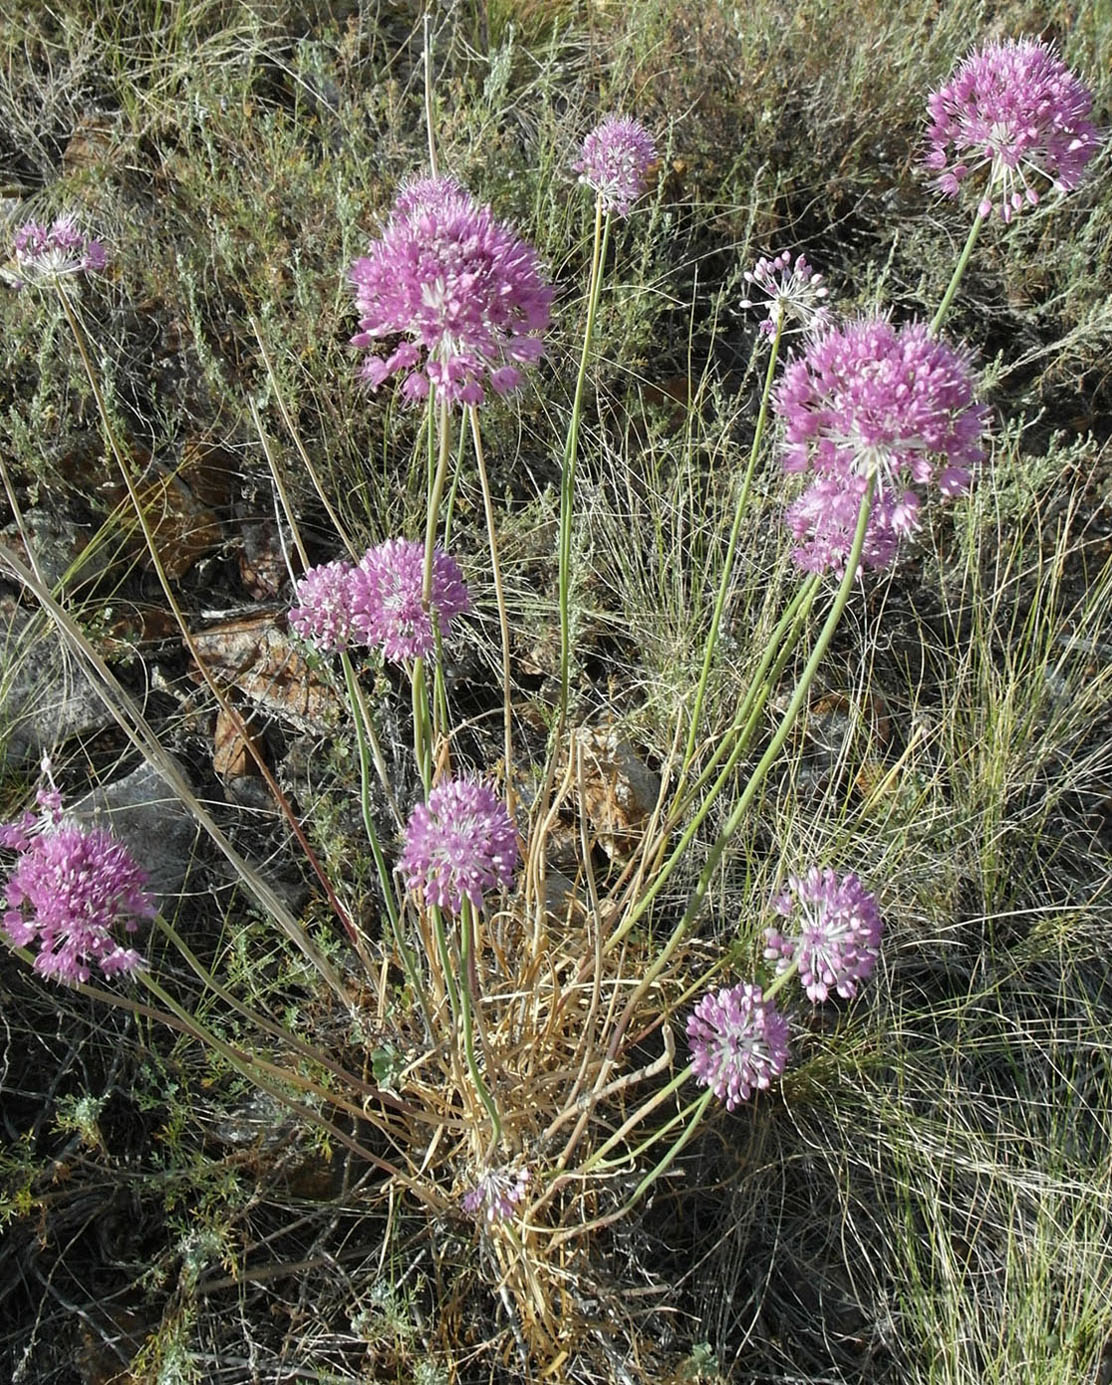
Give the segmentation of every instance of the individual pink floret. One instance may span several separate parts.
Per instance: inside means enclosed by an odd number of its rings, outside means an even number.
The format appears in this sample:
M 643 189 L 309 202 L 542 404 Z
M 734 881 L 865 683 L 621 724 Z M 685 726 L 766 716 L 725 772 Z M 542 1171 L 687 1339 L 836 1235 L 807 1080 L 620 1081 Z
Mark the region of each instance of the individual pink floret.
M 777 329 L 786 330 L 790 322 L 797 324 L 797 330 L 809 333 L 820 331 L 829 323 L 830 313 L 824 301 L 829 294 L 822 275 L 816 273 L 802 254 L 795 258 L 786 250 L 771 258 L 760 258 L 752 270 L 745 271 L 743 277 L 751 287 L 765 295 L 762 300 L 742 299 L 739 306 L 743 308 L 764 307 L 767 315 L 761 322 L 759 330 L 766 335 L 774 335 Z
M 617 115 L 609 115 L 586 136 L 575 170 L 581 175 L 579 181 L 595 190 L 601 200 L 603 211 L 625 217 L 629 215 L 633 204 L 645 192 L 649 169 L 656 159 L 656 147 L 652 135 L 637 121 Z
M 488 785 L 465 779 L 443 781 L 431 790 L 427 803 L 415 806 L 405 832 L 405 843 L 398 865 L 407 887 L 416 891 L 427 904 L 437 906 L 455 915 L 461 912 L 464 898 L 479 910 L 487 890 L 509 887 L 519 860 L 516 832 L 505 805 Z
M 687 1021 L 694 1075 L 700 1084 L 710 1088 L 731 1112 L 756 1091 L 767 1089 L 773 1078 L 782 1074 L 788 1059 L 788 1022 L 771 1002 L 764 1002 L 760 988 L 748 983 L 705 995 Z
M 929 96 L 926 167 L 937 174 L 937 187 L 947 196 L 956 196 L 963 181 L 984 174 L 984 188 L 977 212 L 983 219 L 997 206 L 1005 222 L 1039 199 L 1039 184 L 1045 181 L 1060 192 L 1074 189 L 1101 142 L 1089 115 L 1093 104 L 1090 92 L 1046 43 L 1035 40 L 993 42 L 965 58 L 947 84 Z
M 147 877 L 122 844 L 101 828 L 86 829 L 61 820 L 46 803 L 41 817 L 29 823 L 26 816 L 0 835 L 0 845 L 15 848 L 20 854 L 6 884 L 2 930 L 15 945 L 38 948 L 33 967 L 42 974 L 69 984 L 88 981 L 92 961 L 107 975 L 133 971 L 145 963 L 135 950 L 121 946 L 111 931 L 120 922 L 128 934 L 137 931 L 139 919 L 153 917 L 157 909 L 144 887 Z
M 793 962 L 798 963 L 800 979 L 811 1001 L 825 1001 L 832 989 L 845 999 L 856 995 L 858 983 L 870 977 L 877 961 L 883 926 L 875 897 L 865 889 L 854 873 L 839 878 L 832 869 L 811 868 L 804 877 L 788 876 L 788 892 L 773 900 L 773 907 L 790 923 L 781 930 L 769 928 L 765 935 L 765 957 L 777 961 L 777 974 L 784 973 Z
M 461 1206 L 468 1215 L 484 1220 L 491 1225 L 511 1218 L 516 1208 L 524 1198 L 530 1179 L 529 1169 L 522 1167 L 505 1167 L 488 1169 L 477 1181 L 474 1187 L 461 1197 Z
M 402 374 L 402 395 L 411 402 L 425 398 L 432 384 L 453 404 L 483 404 L 487 385 L 501 395 L 521 384 L 521 366 L 537 362 L 543 350 L 542 335 L 549 323 L 553 289 L 542 278 L 536 252 L 451 178 L 421 178 L 402 188 L 380 239 L 352 266 L 351 276 L 361 320 L 353 345 L 377 349 L 385 338 L 403 337 L 391 352 L 370 356 L 362 368 L 362 376 L 376 391 L 391 375 Z
M 14 257 L 18 272 L 14 279 L 20 288 L 29 283 L 52 283 L 76 275 L 103 271 L 107 262 L 106 250 L 101 242 L 82 233 L 71 214 L 58 217 L 48 229 L 37 222 L 28 222 L 16 232 L 14 243 Z
M 350 578 L 350 591 L 353 633 L 364 643 L 381 646 L 385 657 L 397 662 L 429 655 L 435 648 L 433 622 L 422 600 L 426 548 L 421 542 L 393 538 L 368 550 Z M 470 597 L 458 564 L 438 547 L 434 552 L 430 606 L 442 637 L 448 635 L 452 618 L 470 609 Z

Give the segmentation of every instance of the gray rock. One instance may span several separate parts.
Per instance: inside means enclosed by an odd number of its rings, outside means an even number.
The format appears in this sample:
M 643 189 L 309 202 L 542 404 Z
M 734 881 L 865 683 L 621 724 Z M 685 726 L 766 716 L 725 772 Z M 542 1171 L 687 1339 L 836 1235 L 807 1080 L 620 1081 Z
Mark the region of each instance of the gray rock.
M 46 617 L 22 610 L 11 597 L 0 599 L 0 766 L 33 763 L 62 742 L 79 735 L 91 735 L 103 729 L 112 719 L 79 666 L 63 649 Z
M 90 534 L 88 529 L 63 516 L 39 509 L 30 509 L 23 514 L 23 524 L 44 581 L 51 587 L 56 587 L 68 577 L 66 585 L 70 589 L 93 580 L 103 572 L 106 566 L 106 556 L 103 548 L 89 548 Z M 19 526 L 14 522 L 0 530 L 0 546 L 9 549 L 22 565 L 33 567 Z
M 168 787 L 152 766 L 143 764 L 125 778 L 103 788 L 99 788 L 69 806 L 69 813 L 87 823 L 107 828 L 128 847 L 137 862 L 147 872 L 149 891 L 160 897 L 164 911 L 171 911 L 174 898 L 181 893 L 193 864 L 199 829 L 188 810 Z

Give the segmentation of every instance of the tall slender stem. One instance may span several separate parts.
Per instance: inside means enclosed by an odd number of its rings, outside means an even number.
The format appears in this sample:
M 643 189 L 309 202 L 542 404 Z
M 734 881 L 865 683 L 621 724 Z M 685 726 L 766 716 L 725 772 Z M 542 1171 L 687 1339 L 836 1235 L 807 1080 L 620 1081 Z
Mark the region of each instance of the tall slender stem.
M 431 30 L 431 14 L 426 10 L 423 20 L 424 104 L 430 171 L 433 178 L 438 177 L 438 166 L 433 115 L 432 43 Z
M 603 268 L 610 227 L 610 215 L 604 216 L 601 195 L 597 198 L 586 324 L 562 466 L 559 547 L 558 590 L 561 647 L 560 658 L 560 695 L 557 742 L 560 738 L 566 720 L 570 683 L 570 621 L 571 549 L 575 478 L 583 400 L 603 276 Z
M 461 969 L 459 993 L 460 1013 L 466 1063 L 477 1093 L 491 1120 L 492 1126 L 492 1148 L 501 1142 L 502 1122 L 496 1103 L 479 1070 L 475 1054 L 473 1005 L 472 981 L 475 922 L 473 909 L 469 900 L 464 898 L 460 921 L 461 931 Z
M 504 740 L 504 782 L 508 810 L 513 817 L 515 797 L 513 770 L 511 673 L 511 655 L 510 632 L 498 550 L 493 502 L 485 460 L 476 405 L 469 405 L 469 414 L 477 467 L 482 491 L 493 582 L 498 612 L 501 642 Z
M 930 325 L 932 335 L 938 332 L 948 312 L 964 274 L 979 234 L 984 219 L 980 215 L 976 215 L 968 236 L 946 291 Z
M 769 770 L 781 751 L 809 694 L 810 688 L 839 624 L 857 575 L 868 526 L 876 478 L 870 480 L 860 508 L 854 539 L 846 561 L 845 571 L 833 604 L 778 727 L 764 753 L 754 769 L 710 852 L 691 894 L 684 912 L 664 947 L 642 977 L 628 1000 L 622 1017 L 611 1040 L 611 1049 L 615 1050 L 633 1009 L 664 968 L 702 911 L 709 886 L 727 848 L 748 812 Z M 622 927 L 624 933 L 645 912 L 654 894 L 649 891 L 631 910 Z
M 681 787 L 694 755 L 705 696 L 725 603 L 732 580 L 736 548 L 764 435 L 782 332 L 783 318 L 778 316 L 768 361 L 756 424 L 747 467 L 735 507 L 735 513 L 710 626 L 706 638 L 702 668 L 696 692 L 680 776 Z

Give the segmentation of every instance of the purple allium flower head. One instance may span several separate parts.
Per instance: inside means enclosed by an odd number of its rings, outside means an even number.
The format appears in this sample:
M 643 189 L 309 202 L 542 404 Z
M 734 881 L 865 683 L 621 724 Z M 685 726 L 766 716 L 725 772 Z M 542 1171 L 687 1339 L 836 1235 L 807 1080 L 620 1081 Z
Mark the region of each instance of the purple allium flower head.
M 964 60 L 948 83 L 928 97 L 929 122 L 926 167 L 938 174 L 937 185 L 946 196 L 957 196 L 961 182 L 987 169 L 987 179 L 978 212 L 986 218 L 997 204 L 1005 221 L 1040 198 L 1036 183 L 1045 178 L 1057 191 L 1073 190 L 1100 143 L 1096 129 L 1089 119 L 1092 95 L 1048 45 L 1032 39 L 990 43 Z
M 49 794 L 42 802 L 43 816 L 29 823 L 26 817 L 3 832 L 0 843 L 20 851 L 5 888 L 6 909 L 0 925 L 10 940 L 19 946 L 39 945 L 34 969 L 65 983 L 87 982 L 93 960 L 105 974 L 130 972 L 145 964 L 137 952 L 121 946 L 111 931 L 119 921 L 129 933 L 137 931 L 138 919 L 152 917 L 157 911 L 145 888 L 146 876 L 123 845 L 104 829 L 87 829 L 62 821 Z
M 505 1167 L 489 1169 L 478 1179 L 474 1187 L 464 1194 L 461 1199 L 462 1208 L 469 1215 L 483 1218 L 490 1224 L 509 1219 L 514 1214 L 514 1210 L 524 1197 L 530 1178 L 529 1170 L 524 1167 Z
M 629 215 L 633 204 L 645 191 L 649 169 L 656 159 L 656 147 L 652 136 L 639 122 L 616 115 L 609 115 L 586 136 L 575 170 L 580 174 L 580 182 L 594 189 L 601 199 L 604 211 L 624 217 Z
M 337 651 L 347 648 L 352 632 L 352 565 L 342 559 L 308 569 L 297 584 L 296 595 L 299 604 L 289 611 L 289 623 L 297 633 L 324 651 Z
M 17 231 L 14 241 L 14 258 L 18 273 L 9 276 L 18 288 L 31 283 L 52 283 L 80 274 L 103 271 L 108 261 L 103 243 L 82 233 L 71 215 L 64 215 L 57 218 L 48 229 L 35 222 L 29 222 Z
M 779 325 L 794 320 L 801 331 L 814 333 L 821 330 L 828 324 L 830 313 L 823 300 L 829 295 L 821 274 L 816 274 L 802 254 L 794 259 L 790 252 L 784 251 L 770 259 L 761 257 L 752 270 L 743 274 L 745 281 L 766 296 L 765 300 L 744 299 L 739 302 L 742 308 L 766 307 L 767 315 L 760 325 L 761 333 L 772 336 Z
M 768 1088 L 772 1079 L 782 1073 L 788 1060 L 788 1022 L 771 1002 L 764 1002 L 760 988 L 748 983 L 705 995 L 687 1021 L 694 1074 L 701 1085 L 708 1087 L 732 1110 L 750 1097 L 754 1091 Z
M 954 496 L 970 486 L 972 469 L 983 457 L 981 438 L 988 412 L 973 399 L 973 372 L 969 353 L 933 336 L 924 324 L 914 322 L 897 329 L 885 318 L 873 318 L 833 328 L 808 343 L 802 354 L 791 360 L 773 397 L 774 408 L 785 423 L 784 467 L 789 471 L 812 470 L 818 479 L 838 484 L 818 487 L 803 498 L 789 520 L 798 538 L 808 531 L 816 541 L 809 550 L 816 562 L 822 547 L 847 528 L 851 539 L 857 521 L 849 522 L 848 495 L 863 496 L 860 478 L 876 477 L 875 502 L 877 513 L 870 541 L 870 565 L 880 566 L 893 540 L 917 527 L 920 498 L 911 486 L 925 486 L 935 479 L 943 495 Z M 837 499 L 840 486 L 848 496 Z
M 777 961 L 777 974 L 783 973 L 795 960 L 807 995 L 812 1001 L 825 1001 L 831 989 L 846 999 L 856 995 L 857 983 L 868 978 L 875 966 L 883 927 L 875 897 L 863 888 L 856 874 L 839 878 L 832 869 L 811 868 L 804 877 L 788 876 L 789 892 L 772 901 L 774 909 L 790 921 L 790 930 L 766 929 L 765 957 Z
M 364 643 L 381 644 L 385 657 L 397 661 L 426 656 L 436 648 L 431 615 L 422 602 L 425 550 L 422 542 L 394 538 L 369 549 L 352 574 L 349 585 L 353 630 Z M 468 591 L 457 563 L 438 547 L 434 552 L 431 604 L 441 636 L 448 635 L 451 619 L 471 608 Z
M 521 365 L 536 362 L 543 350 L 541 336 L 548 325 L 553 289 L 542 279 L 536 253 L 457 183 L 447 178 L 422 178 L 402 188 L 379 241 L 351 269 L 361 330 L 351 341 L 360 347 L 377 347 L 382 339 L 401 335 L 403 339 L 390 354 L 370 356 L 361 372 L 374 390 L 395 373 L 403 372 L 402 394 L 411 401 L 426 398 L 431 383 L 452 403 L 482 404 L 487 384 L 501 395 L 521 384 Z
M 477 909 L 481 908 L 484 893 L 491 888 L 509 886 L 518 862 L 516 832 L 505 805 L 486 784 L 464 779 L 447 779 L 431 790 L 427 803 L 415 806 L 406 829 L 404 846 L 398 866 L 408 888 L 418 891 L 427 904 L 439 906 L 453 914 L 460 914 L 464 897 Z

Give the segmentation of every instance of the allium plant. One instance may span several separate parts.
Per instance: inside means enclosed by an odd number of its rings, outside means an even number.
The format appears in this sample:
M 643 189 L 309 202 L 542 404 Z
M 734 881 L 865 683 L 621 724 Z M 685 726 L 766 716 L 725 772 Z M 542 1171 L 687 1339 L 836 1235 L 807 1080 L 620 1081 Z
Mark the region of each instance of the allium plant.
M 361 375 L 375 390 L 394 374 L 403 374 L 402 393 L 409 400 L 425 399 L 432 384 L 450 403 L 483 404 L 487 385 L 501 395 L 522 383 L 522 366 L 534 363 L 542 353 L 542 336 L 549 322 L 553 289 L 543 279 L 535 251 L 456 182 L 447 178 L 425 178 L 409 183 L 399 195 L 379 240 L 352 266 L 351 276 L 361 320 L 353 345 L 377 349 L 385 338 L 403 337 L 389 354 L 368 357 Z
M 490 1168 L 480 1176 L 473 1188 L 469 1189 L 461 1198 L 461 1206 L 467 1214 L 494 1224 L 511 1218 L 517 1206 L 524 1198 L 530 1179 L 529 1171 L 525 1166 L 515 1167 Z
M 41 816 L 26 814 L 19 822 L 0 829 L 0 846 L 19 852 L 5 888 L 6 907 L 2 919 L 2 930 L 16 946 L 37 947 L 34 970 L 63 983 L 87 982 L 93 962 L 107 975 L 134 971 L 146 964 L 138 952 L 122 945 L 112 931 L 120 924 L 127 933 L 137 932 L 139 919 L 154 917 L 157 909 L 145 889 L 146 876 L 125 847 L 103 828 L 86 829 L 62 819 L 60 799 L 53 793 L 40 794 Z
M 601 201 L 603 211 L 625 217 L 629 216 L 633 204 L 646 190 L 648 172 L 656 157 L 656 146 L 652 135 L 637 121 L 617 115 L 609 115 L 585 137 L 576 171 L 581 175 L 579 181 L 596 191 Z
M 985 219 L 996 206 L 1005 221 L 1039 200 L 1041 184 L 1064 192 L 1074 189 L 1099 145 L 1098 132 L 1089 118 L 1093 100 L 1089 91 L 1048 45 L 1036 39 L 990 43 L 965 59 L 948 82 L 928 97 L 929 122 L 925 166 L 937 174 L 937 186 L 945 196 L 955 197 L 966 180 L 976 180 L 982 192 L 977 213 Z
M 797 331 L 818 332 L 828 324 L 830 316 L 825 300 L 829 294 L 822 275 L 816 273 L 802 254 L 795 258 L 786 250 L 771 258 L 760 258 L 752 270 L 745 271 L 743 277 L 750 286 L 764 295 L 761 300 L 741 299 L 739 306 L 745 308 L 766 307 L 767 314 L 760 324 L 760 332 L 773 336 L 778 328 L 785 331 L 789 322 L 797 323 Z
M 803 876 L 788 876 L 788 891 L 774 899 L 773 906 L 787 921 L 781 929 L 769 928 L 765 934 L 765 958 L 776 961 L 777 974 L 785 974 L 794 963 L 809 999 L 818 1002 L 825 1001 L 832 990 L 844 998 L 855 997 L 858 983 L 870 977 L 877 960 L 883 925 L 875 897 L 864 888 L 855 873 L 839 878 L 832 869 L 813 867 Z
M 409 889 L 415 890 L 425 902 L 459 915 L 465 899 L 477 910 L 481 909 L 485 892 L 510 885 L 519 859 L 515 827 L 504 804 L 487 784 L 465 779 L 448 779 L 433 787 L 426 803 L 415 806 L 405 831 L 405 844 L 397 867 Z
M 833 329 L 810 341 L 801 355 L 789 362 L 772 402 L 785 428 L 784 468 L 788 471 L 809 471 L 827 484 L 807 497 L 790 519 L 797 538 L 807 537 L 804 549 L 815 563 L 824 552 L 833 567 L 844 561 L 850 543 L 840 544 L 838 536 L 847 532 L 848 500 L 838 498 L 839 487 L 862 495 L 861 478 L 876 480 L 876 514 L 870 520 L 871 562 L 876 566 L 894 551 L 893 540 L 917 528 L 920 494 L 914 489 L 934 482 L 944 496 L 955 496 L 969 487 L 973 470 L 983 457 L 982 437 L 987 411 L 974 401 L 974 378 L 970 353 L 932 335 L 924 324 L 913 322 L 899 328 L 883 317 L 856 321 Z
M 82 233 L 71 214 L 58 217 L 48 228 L 36 222 L 28 222 L 17 231 L 14 241 L 14 256 L 17 272 L 9 276 L 17 287 L 35 283 L 47 285 L 57 283 L 77 275 L 103 271 L 107 262 L 107 252 L 101 242 Z
M 773 1079 L 783 1072 L 789 1056 L 787 1020 L 771 1001 L 764 1001 L 760 987 L 745 983 L 705 995 L 687 1021 L 687 1030 L 692 1056 L 692 1068 L 698 1083 L 711 1089 L 731 1112 L 756 1091 L 767 1089 Z

